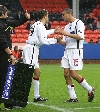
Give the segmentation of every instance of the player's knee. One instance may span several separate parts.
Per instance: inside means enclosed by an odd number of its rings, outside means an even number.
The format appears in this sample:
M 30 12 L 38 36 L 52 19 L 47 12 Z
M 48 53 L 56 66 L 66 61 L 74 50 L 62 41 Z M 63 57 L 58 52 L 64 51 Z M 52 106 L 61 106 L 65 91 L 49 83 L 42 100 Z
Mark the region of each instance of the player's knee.
M 36 76 L 40 77 L 40 70 L 39 72 L 35 73 Z
M 40 77 L 40 72 L 41 74 L 40 70 L 36 70 L 38 71 L 34 71 L 34 76 L 36 77 Z
M 65 79 L 69 77 L 69 72 L 64 72 L 64 75 Z
M 75 80 L 77 81 L 77 75 L 72 73 L 71 72 L 71 77 Z

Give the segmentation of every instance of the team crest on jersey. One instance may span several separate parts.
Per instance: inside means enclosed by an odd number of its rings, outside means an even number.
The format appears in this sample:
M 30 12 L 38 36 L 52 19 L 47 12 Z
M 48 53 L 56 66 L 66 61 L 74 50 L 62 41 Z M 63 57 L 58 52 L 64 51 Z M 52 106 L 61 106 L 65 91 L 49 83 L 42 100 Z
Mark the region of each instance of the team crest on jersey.
M 75 31 L 73 31 L 69 33 L 74 34 L 75 34 Z

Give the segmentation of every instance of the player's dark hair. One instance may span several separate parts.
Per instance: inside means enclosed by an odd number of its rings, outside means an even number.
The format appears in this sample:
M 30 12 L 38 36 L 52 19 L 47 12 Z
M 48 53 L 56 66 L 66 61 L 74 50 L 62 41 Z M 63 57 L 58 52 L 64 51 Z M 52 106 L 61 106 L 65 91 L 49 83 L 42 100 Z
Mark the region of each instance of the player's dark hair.
M 4 15 L 8 10 L 5 6 L 1 5 L 0 6 L 0 17 L 3 13 Z
M 69 8 L 66 8 L 63 10 L 67 12 L 65 13 L 69 13 L 73 15 L 73 10 Z
M 38 19 L 40 20 L 41 19 L 48 14 L 48 11 L 44 9 L 42 9 L 38 11 Z

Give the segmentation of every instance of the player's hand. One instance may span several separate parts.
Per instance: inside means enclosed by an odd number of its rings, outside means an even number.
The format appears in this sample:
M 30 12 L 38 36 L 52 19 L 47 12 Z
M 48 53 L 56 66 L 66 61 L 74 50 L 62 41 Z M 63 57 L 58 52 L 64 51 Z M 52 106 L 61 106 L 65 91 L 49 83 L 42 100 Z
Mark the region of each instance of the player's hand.
M 60 43 L 62 39 L 61 36 L 62 35 L 58 35 L 53 38 L 57 39 L 57 43 Z
M 69 32 L 68 34 L 64 29 L 62 29 L 58 32 L 63 35 L 68 36 Z
M 59 33 L 61 29 L 62 28 L 59 27 L 55 28 L 54 33 Z
M 12 55 L 11 54 L 10 58 L 12 62 L 12 65 L 14 65 L 18 62 L 16 58 Z
M 30 19 L 30 15 L 27 11 L 26 9 L 25 14 L 26 18 L 29 19 Z

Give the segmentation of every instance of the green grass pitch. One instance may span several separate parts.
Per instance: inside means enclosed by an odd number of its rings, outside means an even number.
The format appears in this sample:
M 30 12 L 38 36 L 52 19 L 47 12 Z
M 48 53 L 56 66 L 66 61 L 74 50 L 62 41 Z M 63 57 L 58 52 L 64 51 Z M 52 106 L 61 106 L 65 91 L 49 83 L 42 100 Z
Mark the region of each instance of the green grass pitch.
M 94 87 L 95 87 L 95 97 L 93 101 L 92 102 L 88 102 L 87 99 L 87 91 L 80 86 L 77 82 L 73 80 L 73 81 L 75 85 L 75 89 L 79 102 L 77 103 L 63 103 L 63 101 L 69 99 L 69 96 L 66 87 L 65 81 L 63 75 L 63 69 L 59 67 L 61 66 L 56 64 L 54 65 L 40 65 L 41 72 L 40 83 L 40 95 L 48 98 L 48 100 L 47 102 L 35 103 L 33 101 L 33 84 L 31 87 L 29 97 L 29 103 L 25 108 L 17 109 L 10 110 L 10 112 L 100 112 L 100 65 L 98 64 L 84 64 L 83 70 L 78 72 L 86 79 L 88 83 Z M 1 107 L 2 109 L 0 112 L 6 112 L 6 110 L 4 110 L 4 107 L 2 103 Z

